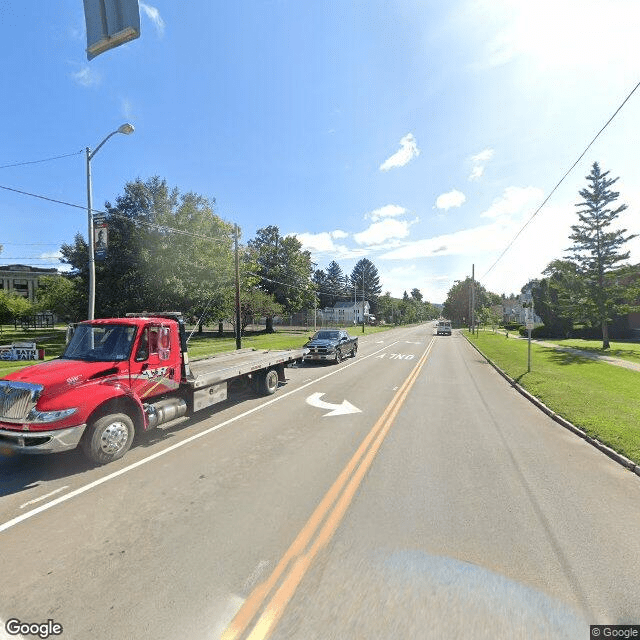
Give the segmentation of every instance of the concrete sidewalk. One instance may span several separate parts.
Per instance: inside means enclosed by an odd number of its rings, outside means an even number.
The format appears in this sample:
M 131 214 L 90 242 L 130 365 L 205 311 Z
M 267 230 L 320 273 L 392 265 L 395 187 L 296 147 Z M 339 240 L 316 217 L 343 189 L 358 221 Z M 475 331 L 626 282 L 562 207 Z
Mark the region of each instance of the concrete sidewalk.
M 633 362 L 599 353 L 595 353 L 591 351 L 586 351 L 568 347 L 564 347 L 554 343 L 540 340 L 532 339 L 532 343 L 542 346 L 569 353 L 578 356 L 598 361 L 605 362 L 612 365 L 621 367 L 635 371 L 640 372 L 640 363 Z M 507 333 L 503 331 L 498 332 L 509 338 L 513 338 L 521 340 L 527 340 L 527 338 L 522 336 Z
M 603 354 L 566 347 L 549 342 L 537 340 L 531 340 L 536 344 L 583 357 L 598 361 L 602 361 L 613 365 L 640 372 L 640 363 L 633 362 Z

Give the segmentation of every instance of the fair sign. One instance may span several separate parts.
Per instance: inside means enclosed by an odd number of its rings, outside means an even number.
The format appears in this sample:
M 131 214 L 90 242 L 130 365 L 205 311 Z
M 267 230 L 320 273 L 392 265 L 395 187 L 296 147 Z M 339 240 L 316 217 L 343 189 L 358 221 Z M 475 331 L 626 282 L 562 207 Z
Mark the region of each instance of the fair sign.
M 10 345 L 0 346 L 0 360 L 5 361 L 24 361 L 41 359 L 35 342 L 20 342 Z

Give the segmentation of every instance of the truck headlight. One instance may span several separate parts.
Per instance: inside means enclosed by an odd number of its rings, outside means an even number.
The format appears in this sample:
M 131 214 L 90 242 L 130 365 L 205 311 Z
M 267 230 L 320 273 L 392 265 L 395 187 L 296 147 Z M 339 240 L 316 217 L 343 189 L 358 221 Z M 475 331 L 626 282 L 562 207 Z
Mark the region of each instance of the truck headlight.
M 66 418 L 73 414 L 77 411 L 77 408 L 68 408 L 70 409 L 65 409 L 50 411 L 40 411 L 33 409 L 29 414 L 27 418 L 29 422 L 38 423 L 49 423 L 61 420 Z

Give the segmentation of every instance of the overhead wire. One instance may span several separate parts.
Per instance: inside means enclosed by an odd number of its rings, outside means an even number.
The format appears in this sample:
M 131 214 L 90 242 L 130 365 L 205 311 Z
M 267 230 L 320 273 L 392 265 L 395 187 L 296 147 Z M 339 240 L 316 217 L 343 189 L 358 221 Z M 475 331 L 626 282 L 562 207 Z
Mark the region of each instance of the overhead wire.
M 129 221 L 133 224 L 143 226 L 162 232 L 173 233 L 185 236 L 208 240 L 213 242 L 224 243 L 230 242 L 230 239 L 222 239 L 178 229 L 165 225 L 132 219 L 125 215 L 92 208 L 92 214 L 99 214 Z M 46 201 L 86 211 L 87 209 L 86 205 L 79 205 L 41 195 L 10 187 L 4 185 L 0 185 L 0 189 L 32 197 Z
M 84 152 L 82 149 L 80 151 L 38 160 L 17 162 L 3 165 L 0 165 L 0 169 L 29 165 L 34 164 L 42 163 L 65 158 L 78 155 Z
M 504 256 L 524 230 L 532 221 L 549 200 L 555 192 L 586 154 L 591 147 L 613 120 L 640 86 L 640 82 L 638 82 L 621 104 L 589 143 L 577 159 L 562 177 L 542 203 L 534 212 L 509 243 L 496 260 L 482 277 L 477 281 L 484 280 L 487 276 Z

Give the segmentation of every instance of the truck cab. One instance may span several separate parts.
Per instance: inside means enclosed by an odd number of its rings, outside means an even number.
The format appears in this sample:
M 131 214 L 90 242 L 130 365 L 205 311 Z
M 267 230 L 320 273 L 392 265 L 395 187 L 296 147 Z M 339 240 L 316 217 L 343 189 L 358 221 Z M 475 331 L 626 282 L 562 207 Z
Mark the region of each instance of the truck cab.
M 226 400 L 229 386 L 239 382 L 250 383 L 257 393 L 270 396 L 285 381 L 285 367 L 303 360 L 305 349 L 293 349 L 277 351 L 246 349 L 189 362 L 184 324 L 181 314 L 174 311 L 150 314 L 131 314 L 124 318 L 93 320 L 77 324 L 61 357 L 16 371 L 0 380 L 0 453 L 55 453 L 80 446 L 88 458 L 99 465 L 121 458 L 130 447 L 135 435 L 161 425 L 172 425 L 194 413 Z
M 89 451 L 90 457 L 108 458 L 129 448 L 135 431 L 145 429 L 148 424 L 144 404 L 177 390 L 186 371 L 180 341 L 178 322 L 169 318 L 120 318 L 79 323 L 60 358 L 24 368 L 0 380 L 0 449 L 39 453 L 56 452 L 74 448 L 80 444 Z M 120 416 L 96 435 L 99 441 L 92 444 L 87 429 L 95 431 L 94 425 L 103 416 Z

